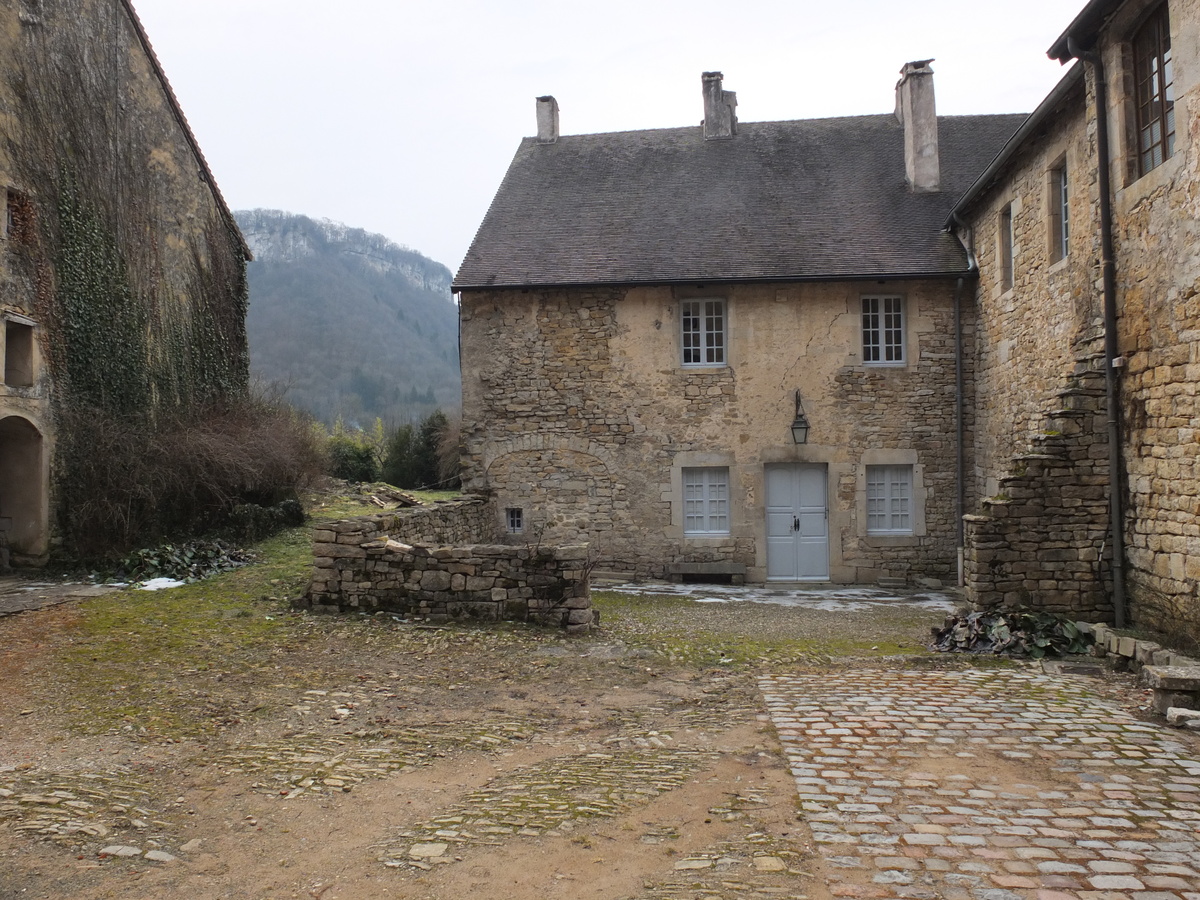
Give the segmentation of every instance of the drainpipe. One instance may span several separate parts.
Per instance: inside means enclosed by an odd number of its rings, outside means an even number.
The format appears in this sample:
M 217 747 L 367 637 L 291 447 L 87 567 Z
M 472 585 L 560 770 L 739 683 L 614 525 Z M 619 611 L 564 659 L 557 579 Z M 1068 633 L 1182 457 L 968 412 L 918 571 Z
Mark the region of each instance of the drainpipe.
M 1068 51 L 1091 68 L 1095 87 L 1100 225 L 1101 232 L 1105 346 L 1105 375 L 1107 410 L 1107 433 L 1109 457 L 1110 524 L 1112 547 L 1111 571 L 1113 584 L 1112 601 L 1116 628 L 1123 628 L 1126 623 L 1126 601 L 1124 571 L 1124 543 L 1121 496 L 1120 408 L 1119 403 L 1116 293 L 1110 191 L 1110 160 L 1105 72 L 1102 59 L 1095 50 L 1083 51 L 1072 36 L 1068 36 Z
M 955 367 L 956 387 L 955 395 L 956 407 L 955 411 L 956 429 L 956 531 L 957 585 L 961 588 L 965 583 L 965 529 L 964 525 L 965 505 L 964 414 L 963 337 L 961 307 L 962 296 L 965 278 L 961 276 L 957 279 L 954 296 Z M 974 265 L 974 257 L 969 254 L 970 263 Z
M 954 298 L 955 365 L 956 389 L 955 393 L 956 447 L 956 504 L 957 508 L 956 525 L 957 581 L 959 587 L 965 586 L 965 530 L 964 517 L 966 513 L 965 489 L 965 418 L 964 366 L 963 361 L 964 352 L 961 307 L 965 276 L 960 276 L 956 283 Z M 968 264 L 968 276 L 977 277 L 979 269 L 973 245 L 973 234 L 957 215 L 953 215 L 954 233 L 967 256 Z M 970 232 L 970 241 L 964 241 L 959 232 Z

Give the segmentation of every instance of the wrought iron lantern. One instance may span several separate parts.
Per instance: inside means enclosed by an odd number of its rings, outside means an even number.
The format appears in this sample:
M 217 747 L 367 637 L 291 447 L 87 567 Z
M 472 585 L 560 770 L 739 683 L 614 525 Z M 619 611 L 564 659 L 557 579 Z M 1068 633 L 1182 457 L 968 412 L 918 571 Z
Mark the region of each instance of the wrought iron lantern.
M 795 444 L 806 444 L 810 425 L 802 407 L 800 391 L 797 389 L 795 393 L 795 416 L 791 426 L 792 437 Z

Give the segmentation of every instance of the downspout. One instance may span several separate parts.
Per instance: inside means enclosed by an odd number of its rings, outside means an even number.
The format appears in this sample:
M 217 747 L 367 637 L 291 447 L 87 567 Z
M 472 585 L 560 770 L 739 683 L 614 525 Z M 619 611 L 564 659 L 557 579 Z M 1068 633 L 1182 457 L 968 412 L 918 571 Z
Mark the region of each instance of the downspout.
M 1126 623 L 1126 602 L 1124 568 L 1125 553 L 1121 496 L 1120 408 L 1119 404 L 1116 290 L 1113 246 L 1106 78 L 1102 59 L 1096 51 L 1083 51 L 1072 36 L 1068 36 L 1068 51 L 1092 68 L 1095 93 L 1098 166 L 1097 178 L 1099 194 L 1105 345 L 1105 373 L 1109 467 L 1110 521 L 1112 551 L 1112 601 L 1116 628 L 1123 628 Z
M 965 529 L 964 525 L 965 505 L 964 398 L 963 353 L 963 338 L 961 306 L 965 278 L 960 276 L 956 283 L 954 298 L 955 367 L 956 389 L 955 393 L 956 445 L 956 532 L 957 586 L 961 588 L 965 583 Z M 971 266 L 975 261 L 973 255 L 968 251 Z
M 954 296 L 955 375 L 956 477 L 956 527 L 957 587 L 965 586 L 965 527 L 964 518 L 966 513 L 965 490 L 965 420 L 964 355 L 961 305 L 966 276 L 961 276 L 957 279 Z M 953 221 L 956 226 L 955 235 L 966 252 L 968 263 L 968 274 L 974 277 L 978 275 L 978 263 L 973 247 L 973 232 L 971 242 L 963 241 L 958 232 L 967 228 L 955 214 Z

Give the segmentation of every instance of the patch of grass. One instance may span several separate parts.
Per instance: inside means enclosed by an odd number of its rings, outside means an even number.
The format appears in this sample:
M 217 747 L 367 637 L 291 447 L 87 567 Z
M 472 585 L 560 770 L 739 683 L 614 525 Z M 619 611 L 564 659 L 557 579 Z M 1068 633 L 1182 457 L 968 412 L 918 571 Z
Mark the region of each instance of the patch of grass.
M 290 633 L 299 617 L 287 610 L 288 599 L 304 590 L 311 557 L 309 528 L 288 529 L 257 547 L 261 562 L 191 584 L 154 593 L 129 589 L 95 598 L 81 605 L 77 636 L 55 661 L 53 676 L 72 699 L 66 710 L 71 726 L 85 733 L 101 733 L 117 729 L 163 737 L 202 733 L 231 718 L 239 718 L 237 698 L 213 682 L 265 665 L 271 649 L 296 637 Z

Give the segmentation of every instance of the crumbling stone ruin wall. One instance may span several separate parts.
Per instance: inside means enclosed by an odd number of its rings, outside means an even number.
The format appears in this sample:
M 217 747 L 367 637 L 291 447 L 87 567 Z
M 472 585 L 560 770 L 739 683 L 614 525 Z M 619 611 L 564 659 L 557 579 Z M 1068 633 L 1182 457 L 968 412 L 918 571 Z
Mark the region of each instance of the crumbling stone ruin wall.
M 1000 480 L 1000 493 L 982 501 L 982 514 L 966 516 L 965 582 L 971 599 L 978 607 L 1034 607 L 1074 618 L 1109 621 L 1113 617 L 1107 586 L 1109 571 L 1105 552 L 1108 529 L 1108 463 L 1105 424 L 1103 375 L 1083 363 L 1070 386 L 1056 394 L 1059 407 L 1046 421 L 1044 430 L 1035 436 L 1033 450 L 1013 457 L 1010 474 Z
M 563 627 L 570 633 L 589 632 L 594 620 L 590 596 L 590 564 L 587 544 L 556 547 L 482 543 L 494 535 L 494 517 L 489 502 L 480 498 L 466 498 L 409 510 L 326 523 L 314 530 L 314 566 L 309 590 L 295 606 L 316 612 L 387 611 L 441 620 L 463 618 L 531 621 Z

